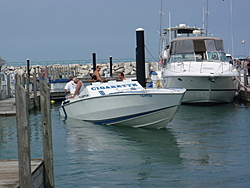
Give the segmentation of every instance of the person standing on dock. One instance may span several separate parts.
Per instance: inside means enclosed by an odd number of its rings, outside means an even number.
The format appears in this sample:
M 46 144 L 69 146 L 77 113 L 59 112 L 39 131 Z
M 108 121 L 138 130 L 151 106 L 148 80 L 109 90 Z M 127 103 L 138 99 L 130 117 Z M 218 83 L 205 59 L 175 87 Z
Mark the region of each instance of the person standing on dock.
M 74 79 L 73 77 L 73 80 L 76 85 L 76 89 L 73 95 L 73 96 L 70 97 L 73 98 L 78 95 L 83 91 L 84 87 L 83 82 L 82 84 L 82 80 L 81 82 L 76 76 Z
M 101 66 L 97 66 L 97 67 L 92 76 L 95 75 L 96 75 L 98 81 L 99 79 L 102 83 L 103 81 L 101 78 L 100 74 Z
M 69 82 L 66 84 L 64 89 L 65 93 L 71 93 L 68 95 L 73 95 L 76 89 L 76 85 L 73 80 L 73 76 L 69 76 Z

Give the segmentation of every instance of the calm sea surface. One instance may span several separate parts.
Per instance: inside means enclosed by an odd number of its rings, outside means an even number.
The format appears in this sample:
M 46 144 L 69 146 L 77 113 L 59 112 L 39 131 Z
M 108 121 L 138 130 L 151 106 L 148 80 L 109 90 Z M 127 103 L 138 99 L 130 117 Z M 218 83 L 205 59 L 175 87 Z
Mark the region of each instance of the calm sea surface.
M 163 187 L 192 188 L 216 187 L 221 188 L 250 187 L 250 106 L 239 104 L 229 104 L 213 106 L 191 106 L 183 105 L 167 128 L 162 130 L 148 129 L 142 129 L 108 126 L 97 125 L 73 119 L 64 119 L 58 116 L 58 103 L 52 106 L 53 139 L 54 155 L 55 181 L 56 187 L 63 188 L 147 188 Z M 6 117 L 0 117 L 0 159 L 17 159 L 17 146 L 15 116 L 10 116 Z M 43 158 L 42 145 L 41 120 L 41 113 L 38 111 L 30 113 L 31 141 L 31 152 L 32 158 Z

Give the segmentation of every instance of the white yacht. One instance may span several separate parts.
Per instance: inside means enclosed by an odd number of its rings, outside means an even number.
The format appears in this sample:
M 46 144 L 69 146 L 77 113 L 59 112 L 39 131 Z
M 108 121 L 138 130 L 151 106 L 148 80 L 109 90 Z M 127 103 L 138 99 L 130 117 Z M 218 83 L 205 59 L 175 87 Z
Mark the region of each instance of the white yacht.
M 232 102 L 237 91 L 238 87 L 238 78 L 237 80 L 238 73 L 231 62 L 228 60 L 224 51 L 223 40 L 219 38 L 206 36 L 203 32 L 201 28 L 193 27 L 188 27 L 184 24 L 180 24 L 180 26 L 171 28 L 164 29 L 163 43 L 161 56 L 163 64 L 162 71 L 163 87 L 177 87 L 186 88 L 187 91 L 183 99 L 182 103 L 223 103 Z
M 100 124 L 121 126 L 140 127 L 163 128 L 172 120 L 180 105 L 186 90 L 182 88 L 176 89 L 169 89 L 157 88 L 145 89 L 136 81 L 126 80 L 121 82 L 111 81 L 104 83 L 96 82 L 91 85 L 85 87 L 83 91 L 77 97 L 64 100 L 59 109 L 61 116 L 74 118 L 94 123 Z

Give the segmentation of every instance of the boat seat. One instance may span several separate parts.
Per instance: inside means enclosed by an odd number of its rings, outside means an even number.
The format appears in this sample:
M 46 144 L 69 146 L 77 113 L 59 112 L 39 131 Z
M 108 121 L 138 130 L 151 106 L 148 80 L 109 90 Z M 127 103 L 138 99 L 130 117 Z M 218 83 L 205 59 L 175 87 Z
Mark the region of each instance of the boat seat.
M 127 79 L 122 81 L 125 83 L 131 83 L 132 81 L 132 79 L 130 78 Z
M 116 80 L 112 80 L 107 82 L 109 83 L 107 84 L 114 84 L 118 82 Z
M 95 86 L 101 85 L 101 82 L 92 82 L 92 85 Z

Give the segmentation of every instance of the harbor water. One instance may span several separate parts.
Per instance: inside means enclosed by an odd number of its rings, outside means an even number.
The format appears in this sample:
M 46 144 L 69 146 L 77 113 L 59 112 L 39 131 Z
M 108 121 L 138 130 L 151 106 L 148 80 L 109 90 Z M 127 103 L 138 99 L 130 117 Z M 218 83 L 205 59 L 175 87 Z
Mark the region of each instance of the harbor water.
M 82 121 L 69 118 L 65 119 L 59 116 L 58 109 L 59 103 L 52 104 L 53 144 L 54 160 L 55 182 L 56 187 L 65 188 L 152 188 L 160 187 L 191 188 L 217 187 L 222 188 L 249 187 L 250 183 L 250 177 L 249 173 L 250 165 L 250 106 L 236 103 L 211 106 L 196 106 L 182 105 L 173 120 L 166 129 L 149 129 L 131 128 L 99 125 L 88 123 Z M 16 127 L 15 116 L 8 116 L 4 117 L 0 117 L 0 159 L 17 159 L 18 152 L 17 148 Z M 30 116 L 31 146 L 31 154 L 32 158 L 43 158 L 42 144 L 41 117 L 40 111 L 31 111 Z

